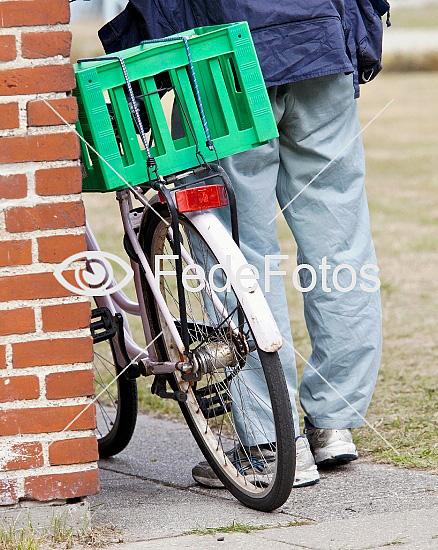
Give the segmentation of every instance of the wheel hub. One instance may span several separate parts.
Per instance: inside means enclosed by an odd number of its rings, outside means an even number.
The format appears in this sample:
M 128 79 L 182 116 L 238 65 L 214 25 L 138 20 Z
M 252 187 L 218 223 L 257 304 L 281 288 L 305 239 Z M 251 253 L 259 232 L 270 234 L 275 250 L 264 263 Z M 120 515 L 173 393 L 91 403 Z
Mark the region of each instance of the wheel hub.
M 213 341 L 207 342 L 199 346 L 193 353 L 194 359 L 197 364 L 198 368 L 202 374 L 212 373 L 214 371 L 228 367 L 235 367 L 238 363 L 238 359 L 236 355 L 234 343 L 226 340 L 222 340 L 220 341 Z

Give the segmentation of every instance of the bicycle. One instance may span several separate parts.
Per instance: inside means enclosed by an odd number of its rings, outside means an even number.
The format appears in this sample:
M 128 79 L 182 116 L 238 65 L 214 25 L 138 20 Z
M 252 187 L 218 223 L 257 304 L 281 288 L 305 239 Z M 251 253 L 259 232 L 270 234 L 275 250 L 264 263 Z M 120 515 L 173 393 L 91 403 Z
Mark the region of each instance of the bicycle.
M 116 191 L 125 234 L 123 245 L 130 259 L 138 302 L 133 302 L 120 290 L 95 298 L 97 309 L 93 310 L 91 328 L 95 349 L 95 370 L 96 392 L 101 394 L 98 400 L 98 446 L 101 459 L 111 456 L 126 448 L 134 431 L 137 414 L 136 379 L 140 376 L 154 376 L 151 391 L 159 397 L 177 401 L 187 424 L 205 457 L 226 488 L 246 506 L 263 511 L 270 511 L 282 505 L 289 496 L 294 481 L 295 447 L 293 419 L 287 387 L 278 353 L 281 337 L 260 287 L 240 276 L 249 274 L 245 258 L 239 248 L 238 227 L 235 200 L 231 182 L 219 164 L 209 164 L 201 156 L 201 166 L 164 176 L 147 177 L 145 182 Z M 132 116 L 148 157 L 148 169 L 154 166 L 136 101 L 147 94 L 135 97 L 125 70 L 127 96 Z M 144 349 L 135 342 L 130 329 L 127 313 L 141 317 L 146 344 Z M 225 229 L 211 210 L 228 205 L 231 209 L 232 235 Z M 86 233 L 88 251 L 100 251 L 99 246 L 88 224 Z M 109 287 L 117 285 L 105 265 L 101 261 Z M 256 394 L 254 381 L 265 380 L 264 391 Z M 177 88 L 172 88 L 191 132 Z M 158 192 L 150 201 L 144 196 L 151 188 Z M 107 388 L 109 375 L 117 380 Z M 140 203 L 139 208 L 133 205 L 134 196 Z M 269 473 L 261 477 L 262 468 Z M 94 273 L 90 261 L 87 268 Z

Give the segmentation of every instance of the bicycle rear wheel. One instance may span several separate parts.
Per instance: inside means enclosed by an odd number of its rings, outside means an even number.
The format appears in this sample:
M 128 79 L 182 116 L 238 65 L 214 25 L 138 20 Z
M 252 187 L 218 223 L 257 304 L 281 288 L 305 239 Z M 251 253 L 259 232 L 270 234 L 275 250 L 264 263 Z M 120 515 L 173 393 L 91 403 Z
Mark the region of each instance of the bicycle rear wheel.
M 289 496 L 294 479 L 295 463 L 295 445 L 292 412 L 283 370 L 277 353 L 264 352 L 259 348 L 246 320 L 246 314 L 232 287 L 217 293 L 227 312 L 220 311 L 209 290 L 193 292 L 186 289 L 185 294 L 190 336 L 190 349 L 205 372 L 201 381 L 196 383 L 184 381 L 180 373 L 176 372 L 171 378 L 173 388 L 186 393 L 188 399 L 180 404 L 183 415 L 206 459 L 226 488 L 246 506 L 263 511 L 270 511 L 282 505 Z M 143 220 L 139 238 L 153 271 L 157 255 L 172 255 L 172 234 L 165 223 L 150 210 Z M 218 263 L 213 252 L 189 220 L 181 214 L 179 221 L 183 249 L 187 252 L 184 267 L 191 260 L 205 268 L 206 274 L 211 266 Z M 156 342 L 161 360 L 179 361 L 180 356 L 148 285 L 143 280 L 143 289 L 154 335 L 163 334 Z M 160 278 L 160 289 L 175 320 L 179 319 L 179 303 L 175 277 Z M 217 269 L 215 279 L 216 288 L 225 287 L 225 274 Z M 162 270 L 175 269 L 174 260 L 170 259 L 163 262 Z M 164 205 L 159 210 L 160 215 L 170 222 L 167 209 Z M 239 322 L 238 310 L 246 321 L 237 331 L 233 330 Z M 273 464 L 266 457 L 275 452 Z M 199 279 L 192 281 L 195 287 L 199 284 Z

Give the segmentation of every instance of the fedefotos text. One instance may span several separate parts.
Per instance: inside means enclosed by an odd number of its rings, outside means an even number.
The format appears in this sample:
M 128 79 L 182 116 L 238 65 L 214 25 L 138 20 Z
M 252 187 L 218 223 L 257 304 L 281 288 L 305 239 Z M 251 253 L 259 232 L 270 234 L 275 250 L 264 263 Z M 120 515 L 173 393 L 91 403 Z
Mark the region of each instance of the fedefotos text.
M 366 264 L 357 269 L 346 263 L 335 265 L 329 264 L 325 255 L 318 266 L 318 271 L 310 264 L 303 263 L 296 266 L 291 273 L 285 270 L 279 270 L 279 262 L 289 260 L 289 255 L 265 255 L 263 280 L 265 292 L 269 292 L 279 277 L 291 277 L 293 285 L 297 290 L 304 293 L 311 292 L 317 284 L 321 285 L 322 291 L 328 293 L 335 291 L 346 293 L 351 291 L 358 286 L 364 292 L 376 292 L 380 287 L 380 281 L 377 275 L 379 268 L 374 264 Z M 218 263 L 208 267 L 206 276 L 206 268 L 196 263 L 186 265 L 183 270 L 182 277 L 183 287 L 190 292 L 198 292 L 204 290 L 206 285 L 215 292 L 230 291 L 232 286 L 243 292 L 250 292 L 256 289 L 261 277 L 259 270 L 253 265 L 248 263 L 239 265 L 235 271 L 231 269 L 231 256 L 226 256 L 225 265 Z M 155 282 L 159 285 L 161 276 L 177 276 L 174 265 L 177 255 L 156 255 L 155 260 Z M 171 262 L 170 266 L 166 266 L 165 262 Z

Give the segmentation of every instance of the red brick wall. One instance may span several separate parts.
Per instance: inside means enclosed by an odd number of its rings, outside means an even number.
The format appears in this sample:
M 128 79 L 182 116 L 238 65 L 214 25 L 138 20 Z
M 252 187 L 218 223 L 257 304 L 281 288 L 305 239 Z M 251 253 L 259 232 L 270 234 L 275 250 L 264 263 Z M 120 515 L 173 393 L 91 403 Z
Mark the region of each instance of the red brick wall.
M 95 424 L 95 406 L 90 407 L 65 430 L 66 426 L 90 403 L 93 391 L 92 368 L 92 344 L 89 332 L 90 307 L 87 299 L 73 295 L 59 284 L 53 275 L 54 268 L 68 256 L 85 249 L 83 204 L 80 196 L 81 176 L 78 159 L 79 146 L 77 137 L 42 100 L 46 99 L 71 124 L 77 119 L 77 105 L 70 93 L 75 84 L 73 68 L 69 61 L 71 34 L 68 26 L 70 14 L 68 0 L 1 0 L 0 8 L 0 505 L 16 504 L 20 499 L 52 500 L 79 497 L 98 492 L 97 443 L 92 430 Z

